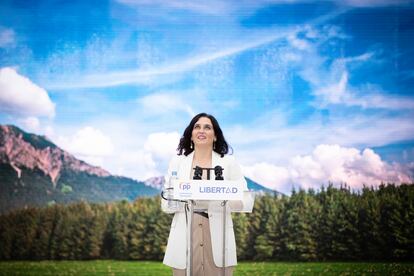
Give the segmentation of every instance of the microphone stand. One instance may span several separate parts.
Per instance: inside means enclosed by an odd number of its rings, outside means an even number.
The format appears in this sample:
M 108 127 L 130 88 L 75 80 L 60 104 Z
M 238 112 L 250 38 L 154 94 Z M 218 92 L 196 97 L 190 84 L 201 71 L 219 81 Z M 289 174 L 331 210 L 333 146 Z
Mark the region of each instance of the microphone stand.
M 227 275 L 226 274 L 226 236 L 226 222 L 227 204 L 227 200 L 224 200 L 221 205 L 223 206 L 223 250 L 222 255 L 223 253 L 222 260 L 223 264 L 222 268 L 223 276 Z
M 186 204 L 187 224 L 187 257 L 186 262 L 187 260 L 186 271 L 186 276 L 192 276 L 193 272 L 193 233 L 192 229 L 193 224 L 194 204 L 194 200 L 188 200 Z M 201 180 L 202 178 L 203 168 L 196 166 L 194 169 L 194 173 L 193 180 Z
M 227 200 L 223 200 L 221 204 L 223 208 L 223 245 L 222 252 L 222 270 L 223 276 L 226 276 L 226 254 L 227 250 L 226 249 L 226 236 L 227 230 L 226 232 L 227 226 L 226 228 L 227 222 Z M 221 166 L 217 166 L 214 168 L 215 176 L 215 180 L 224 180 L 223 175 L 222 177 L 223 172 L 223 168 Z
M 193 223 L 194 203 L 194 200 L 188 200 L 186 204 L 187 224 L 187 259 L 186 274 L 187 276 L 191 276 L 193 272 L 193 266 L 192 261 L 193 249 L 192 245 L 193 235 L 192 229 Z

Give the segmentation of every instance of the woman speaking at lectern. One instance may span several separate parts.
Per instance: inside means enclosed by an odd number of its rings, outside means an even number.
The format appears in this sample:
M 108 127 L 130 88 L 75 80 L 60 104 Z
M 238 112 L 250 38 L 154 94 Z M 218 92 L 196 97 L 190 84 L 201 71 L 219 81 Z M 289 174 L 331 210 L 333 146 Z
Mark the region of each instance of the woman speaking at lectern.
M 247 190 L 247 184 L 239 166 L 233 156 L 228 155 L 229 149 L 217 120 L 211 115 L 204 113 L 200 113 L 193 118 L 185 130 L 177 148 L 178 154 L 170 161 L 166 183 L 172 174 L 177 175 L 178 179 L 183 180 L 201 179 L 209 180 L 210 174 L 207 170 L 200 168 L 214 168 L 219 165 L 222 169 L 223 180 L 240 180 L 244 182 L 244 190 Z M 192 221 L 192 275 L 222 275 L 223 268 L 223 212 L 222 201 L 196 201 Z M 162 208 L 164 212 L 175 213 L 173 218 L 163 263 L 173 268 L 173 275 L 186 275 L 187 225 L 185 204 L 181 202 L 175 207 L 169 206 L 169 201 L 162 199 Z M 237 263 L 235 239 L 231 214 L 231 210 L 239 210 L 243 208 L 244 201 L 228 201 L 226 211 L 226 244 L 225 267 L 226 275 L 232 275 L 233 269 Z M 214 179 L 214 171 L 212 171 L 211 179 Z

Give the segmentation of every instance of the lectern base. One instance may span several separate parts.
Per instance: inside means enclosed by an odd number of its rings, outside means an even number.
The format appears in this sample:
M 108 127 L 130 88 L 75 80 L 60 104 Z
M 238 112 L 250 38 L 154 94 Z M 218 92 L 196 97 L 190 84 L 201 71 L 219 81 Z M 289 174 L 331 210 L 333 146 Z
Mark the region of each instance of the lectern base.
M 192 268 L 192 276 L 201 275 L 215 275 L 219 276 L 223 275 L 223 270 L 221 267 L 217 267 L 214 262 L 212 250 L 211 236 L 210 232 L 209 219 L 201 214 L 194 211 L 192 218 L 192 236 L 193 240 L 192 253 L 192 259 L 193 263 Z M 173 275 L 186 276 L 186 269 L 173 269 Z M 231 276 L 233 271 L 233 267 L 226 267 L 226 275 Z
M 173 276 L 185 276 L 186 274 L 186 270 L 184 269 L 173 269 Z M 226 276 L 232 276 L 233 274 L 234 267 L 227 267 L 226 270 Z M 219 276 L 223 274 L 194 274 L 194 276 L 203 275 L 217 275 Z

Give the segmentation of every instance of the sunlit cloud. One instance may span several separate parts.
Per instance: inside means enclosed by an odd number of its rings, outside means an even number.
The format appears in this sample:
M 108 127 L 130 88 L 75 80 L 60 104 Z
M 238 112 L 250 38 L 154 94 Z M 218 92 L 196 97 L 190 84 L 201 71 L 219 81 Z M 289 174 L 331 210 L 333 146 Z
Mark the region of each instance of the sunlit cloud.
M 383 183 L 411 183 L 414 179 L 409 167 L 396 164 L 390 164 L 382 160 L 380 156 L 371 149 L 367 148 L 361 151 L 355 148 L 342 147 L 338 145 L 331 145 L 321 144 L 316 147 L 310 155 L 299 155 L 291 158 L 288 166 L 277 166 L 263 162 L 252 165 L 242 167 L 245 175 L 269 188 L 288 194 L 294 189 L 319 189 L 323 185 L 327 186 L 329 182 L 337 186 L 346 184 L 354 190 L 358 190 L 366 186 L 372 186 L 377 187 Z
M 56 140 L 57 144 L 67 151 L 73 154 L 82 160 L 86 161 L 94 165 L 102 166 L 105 165 L 103 159 L 113 154 L 114 148 L 113 141 L 112 143 L 111 138 L 98 129 L 90 126 L 86 126 L 78 130 L 76 133 L 69 137 L 65 137 L 61 136 Z
M 251 165 L 255 163 L 266 162 L 272 164 L 285 164 L 292 156 L 300 155 L 305 151 L 309 152 L 317 145 L 322 144 L 337 144 L 347 147 L 377 147 L 414 139 L 414 124 L 412 124 L 412 114 L 401 115 L 391 118 L 385 117 L 381 115 L 368 115 L 356 114 L 352 117 L 346 118 L 338 116 L 333 116 L 326 122 L 318 116 L 310 118 L 302 123 L 295 125 L 289 125 L 287 117 L 281 116 L 277 113 L 267 113 L 250 124 L 241 125 L 230 128 L 225 134 L 228 141 L 237 149 L 236 154 L 240 159 L 240 162 L 245 165 Z
M 9 67 L 0 68 L 0 112 L 5 112 L 3 113 L 24 116 L 44 116 L 53 117 L 55 114 L 55 105 L 51 100 L 46 90 L 40 87 L 27 78 L 21 75 L 14 69 Z
M 23 118 L 25 119 L 20 120 L 20 123 L 25 130 L 29 132 L 38 133 L 40 129 L 40 122 L 38 118 L 36 117 L 30 116 L 32 117 Z
M 122 175 L 126 175 L 138 180 L 144 180 L 156 176 L 162 176 L 166 174 L 169 162 L 174 154 L 177 147 L 180 135 L 175 132 L 160 132 L 156 133 L 151 133 L 148 135 L 143 143 L 137 142 L 135 148 L 124 149 L 118 154 L 116 162 L 112 159 L 107 159 L 106 164 L 109 170 L 115 174 Z

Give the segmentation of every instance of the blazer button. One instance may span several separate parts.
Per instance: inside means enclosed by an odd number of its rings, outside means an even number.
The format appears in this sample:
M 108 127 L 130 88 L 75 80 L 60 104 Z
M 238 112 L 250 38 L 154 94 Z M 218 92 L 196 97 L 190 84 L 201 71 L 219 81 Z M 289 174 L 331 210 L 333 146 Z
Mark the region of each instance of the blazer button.
M 203 245 L 203 243 L 200 243 L 201 248 Z

